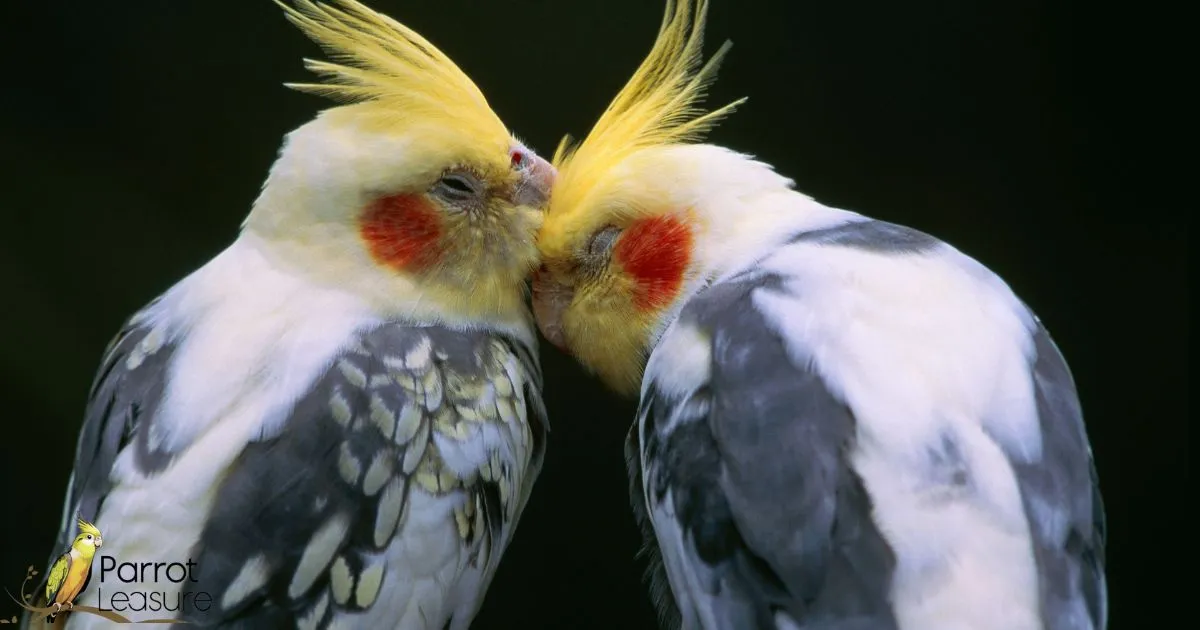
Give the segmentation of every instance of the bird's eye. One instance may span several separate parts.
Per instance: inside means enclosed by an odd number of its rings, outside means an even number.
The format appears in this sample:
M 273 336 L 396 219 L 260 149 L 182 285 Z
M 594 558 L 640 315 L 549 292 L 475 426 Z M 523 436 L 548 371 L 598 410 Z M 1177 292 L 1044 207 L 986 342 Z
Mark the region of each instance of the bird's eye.
M 445 175 L 437 181 L 431 190 L 432 194 L 452 203 L 461 203 L 469 201 L 478 196 L 482 186 L 478 180 L 465 173 L 451 173 Z
M 597 258 L 607 257 L 621 232 L 621 230 L 615 226 L 607 226 L 594 234 L 588 245 L 587 252 L 590 257 Z
M 93 538 L 93 536 L 89 534 L 87 537 L 88 540 L 92 540 Z
M 472 184 L 463 177 L 459 176 L 448 176 L 441 181 L 442 186 L 457 193 L 468 195 L 474 192 Z
M 514 150 L 511 154 L 511 167 L 515 169 L 522 169 L 528 164 L 528 158 L 522 151 Z

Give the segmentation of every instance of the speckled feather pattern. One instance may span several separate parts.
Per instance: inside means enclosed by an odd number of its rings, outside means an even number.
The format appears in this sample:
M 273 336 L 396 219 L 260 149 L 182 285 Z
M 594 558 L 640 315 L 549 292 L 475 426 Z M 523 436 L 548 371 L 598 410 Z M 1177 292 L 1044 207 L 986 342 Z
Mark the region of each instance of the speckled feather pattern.
M 278 436 L 248 444 L 224 474 L 210 512 L 190 556 L 198 560 L 196 588 L 213 594 L 216 605 L 206 615 L 191 611 L 188 626 L 329 628 L 339 624 L 385 624 L 404 619 L 401 627 L 464 628 L 476 612 L 540 470 L 547 426 L 540 398 L 540 372 L 533 355 L 518 342 L 503 335 L 392 323 L 366 329 L 343 350 L 296 404 Z M 141 474 L 151 477 L 172 466 L 172 455 L 146 446 L 155 423 L 169 420 L 156 415 L 176 345 L 160 340 L 152 321 L 138 315 L 113 341 L 94 387 L 68 505 L 90 518 L 103 510 L 117 458 L 132 456 Z M 76 625 L 100 620 L 75 615 Z M 110 535 L 119 549 L 120 525 Z

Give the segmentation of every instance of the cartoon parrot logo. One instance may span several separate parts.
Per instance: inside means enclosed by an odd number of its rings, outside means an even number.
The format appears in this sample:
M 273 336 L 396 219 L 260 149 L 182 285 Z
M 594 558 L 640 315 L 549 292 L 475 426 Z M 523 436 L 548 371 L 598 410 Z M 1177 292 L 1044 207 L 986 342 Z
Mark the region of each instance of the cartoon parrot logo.
M 52 603 L 54 611 L 50 616 L 51 620 L 60 610 L 72 608 L 74 599 L 78 596 L 87 581 L 95 552 L 102 546 L 102 536 L 100 530 L 92 524 L 80 518 L 78 524 L 80 532 L 76 537 L 69 550 L 61 555 L 50 569 L 46 589 L 46 601 Z

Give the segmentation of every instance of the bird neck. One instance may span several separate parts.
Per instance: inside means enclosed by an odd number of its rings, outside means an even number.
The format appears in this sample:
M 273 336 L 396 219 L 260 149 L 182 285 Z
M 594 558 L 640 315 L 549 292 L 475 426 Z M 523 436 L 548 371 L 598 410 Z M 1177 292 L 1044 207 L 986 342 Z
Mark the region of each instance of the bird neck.
M 862 218 L 856 213 L 826 206 L 801 193 L 791 190 L 776 190 L 746 199 L 743 206 L 723 213 L 714 213 L 706 231 L 708 237 L 700 244 L 705 267 L 702 272 L 707 278 L 715 278 L 742 271 L 783 243 L 800 233 L 834 226 Z

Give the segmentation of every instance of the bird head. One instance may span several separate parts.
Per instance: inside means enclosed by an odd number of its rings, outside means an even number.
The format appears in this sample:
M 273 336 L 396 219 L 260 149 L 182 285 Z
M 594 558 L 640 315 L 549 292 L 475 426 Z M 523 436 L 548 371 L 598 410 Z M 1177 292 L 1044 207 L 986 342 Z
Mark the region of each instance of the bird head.
M 560 173 L 537 241 L 543 257 L 533 283 L 533 306 L 538 325 L 547 340 L 570 353 L 617 392 L 636 396 L 650 347 L 688 293 L 714 269 L 720 253 L 723 198 L 738 194 L 742 156 L 715 146 L 692 144 L 707 130 L 743 100 L 706 113 L 696 106 L 729 46 L 728 42 L 702 65 L 702 37 L 707 1 L 671 0 L 652 50 L 585 139 L 575 147 L 565 138 L 553 160 Z
M 92 524 L 82 519 L 78 519 L 77 522 L 80 532 L 76 537 L 73 543 L 72 547 L 89 556 L 102 546 L 103 542 L 100 530 Z
M 535 237 L 556 170 L 508 131 L 471 79 L 429 41 L 407 27 L 352 0 L 337 0 L 331 4 L 297 0 L 292 8 L 277 0 L 289 20 L 327 51 L 335 62 L 306 60 L 306 67 L 326 78 L 319 84 L 289 84 L 293 89 L 330 97 L 342 102 L 289 134 L 242 230 L 280 263 L 327 285 L 359 293 L 382 312 L 412 316 L 456 314 L 465 318 L 527 318 L 523 299 L 525 283 L 537 260 Z

